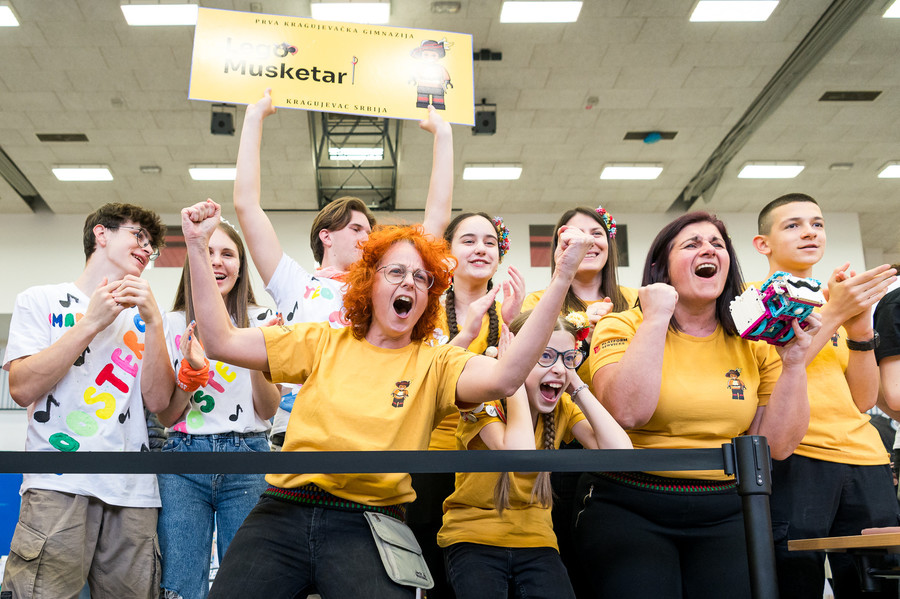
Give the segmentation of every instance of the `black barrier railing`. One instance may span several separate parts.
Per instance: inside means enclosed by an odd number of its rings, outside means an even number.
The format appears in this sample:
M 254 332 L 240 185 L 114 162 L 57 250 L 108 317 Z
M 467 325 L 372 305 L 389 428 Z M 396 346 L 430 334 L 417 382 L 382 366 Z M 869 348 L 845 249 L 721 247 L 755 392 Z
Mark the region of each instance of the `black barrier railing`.
M 757 599 L 777 597 L 774 551 L 768 498 L 771 493 L 770 459 L 766 438 L 757 436 L 736 437 L 719 449 L 671 449 L 552 451 L 364 451 L 242 453 L 222 452 L 18 452 L 0 451 L 0 473 L 190 473 L 194 474 L 271 473 L 300 473 L 317 472 L 336 473 L 527 472 L 544 471 L 567 472 L 676 471 L 719 470 L 736 476 L 738 493 L 742 500 L 751 581 L 751 595 Z

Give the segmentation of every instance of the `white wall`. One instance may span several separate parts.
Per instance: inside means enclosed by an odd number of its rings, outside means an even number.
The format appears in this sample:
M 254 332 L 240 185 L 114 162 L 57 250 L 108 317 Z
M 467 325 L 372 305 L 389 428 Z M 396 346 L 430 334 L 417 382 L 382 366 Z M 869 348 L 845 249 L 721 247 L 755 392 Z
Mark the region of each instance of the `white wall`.
M 17 293 L 30 286 L 72 280 L 79 274 L 84 264 L 81 237 L 84 215 L 5 215 L 0 223 L 0 273 L 4 274 L 0 288 L 0 314 L 11 313 Z M 853 213 L 827 213 L 828 244 L 825 256 L 813 274 L 826 281 L 832 269 L 847 260 L 855 270 L 865 270 L 865 264 L 857 215 Z M 615 214 L 618 223 L 628 225 L 631 266 L 619 270 L 621 284 L 636 286 L 640 283 L 643 261 L 650 243 L 655 235 L 672 217 L 664 214 L 626 214 Z M 528 224 L 554 224 L 558 215 L 513 214 L 503 217 L 511 230 L 511 250 L 503 265 L 513 264 L 523 272 L 529 290 L 542 289 L 549 280 L 549 268 L 530 268 L 529 263 Z M 728 226 L 746 278 L 759 279 L 767 273 L 766 261 L 752 248 L 751 241 L 756 231 L 756 214 L 725 213 L 720 215 Z M 271 213 L 274 226 L 285 251 L 307 268 L 313 268 L 314 264 L 308 245 L 308 235 L 314 212 Z M 154 268 L 144 272 L 162 306 L 170 306 L 180 275 L 180 268 Z M 381 215 L 381 222 L 418 222 L 422 214 L 410 212 L 391 215 Z M 272 305 L 254 269 L 252 279 L 259 301 Z M 181 222 L 178 215 L 165 215 L 164 222 L 171 225 Z M 233 223 L 238 222 L 233 215 L 225 215 Z
M 29 286 L 75 280 L 85 263 L 80 239 L 85 215 L 5 215 L 0 223 L 0 314 L 11 314 L 17 293 Z M 853 269 L 865 270 L 865 263 L 857 216 L 854 212 L 825 214 L 828 225 L 828 243 L 825 256 L 814 271 L 814 276 L 826 281 L 833 268 L 848 261 Z M 507 265 L 515 265 L 524 275 L 528 290 L 542 289 L 550 281 L 549 267 L 531 268 L 529 264 L 528 229 L 529 224 L 555 224 L 558 215 L 514 214 L 503 217 L 511 231 L 511 249 L 500 269 L 502 273 Z M 621 268 L 618 274 L 622 285 L 639 287 L 646 252 L 654 236 L 672 218 L 664 214 L 624 214 L 615 214 L 617 223 L 628 225 L 630 266 Z M 746 280 L 759 280 L 768 273 L 767 262 L 752 248 L 751 241 L 756 232 L 756 214 L 725 213 L 718 215 L 728 224 Z M 284 250 L 309 270 L 314 267 L 307 236 L 315 213 L 307 212 L 270 214 Z M 150 281 L 157 300 L 164 306 L 171 306 L 180 276 L 180 268 L 155 268 L 146 270 L 144 276 Z M 21 449 L 24 443 L 24 412 L 0 411 L 0 450 Z M 421 222 L 421 214 L 410 212 L 391 215 L 378 214 L 382 222 Z M 251 276 L 259 303 L 273 306 L 254 268 Z M 163 222 L 170 225 L 180 223 L 180 215 L 164 215 Z M 5 341 L 7 330 L 0 330 L 0 341 Z M 226 214 L 231 223 L 237 223 L 235 216 Z

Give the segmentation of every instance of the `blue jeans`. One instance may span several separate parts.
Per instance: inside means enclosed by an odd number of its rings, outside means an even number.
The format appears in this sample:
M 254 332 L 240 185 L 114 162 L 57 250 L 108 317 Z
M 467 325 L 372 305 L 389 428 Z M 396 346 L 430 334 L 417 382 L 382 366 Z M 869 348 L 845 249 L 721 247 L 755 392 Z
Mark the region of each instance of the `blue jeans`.
M 457 599 L 506 599 L 511 596 L 520 599 L 576 599 L 566 570 L 557 551 L 549 547 L 527 548 L 511 548 L 469 543 L 456 543 L 445 548 L 446 569 Z
M 248 516 L 235 537 L 221 565 L 210 593 L 210 599 L 261 597 L 268 599 L 294 599 L 315 591 L 324 599 L 372 598 L 383 599 L 414 599 L 415 588 L 396 584 L 386 574 L 370 530 L 363 513 L 295 504 L 264 496 Z
M 237 530 L 266 487 L 263 474 L 159 474 L 158 478 L 162 505 L 159 515 L 158 533 L 162 558 L 162 589 L 174 592 L 186 599 L 201 599 L 207 597 L 213 529 L 215 524 L 217 532 L 217 551 L 221 560 Z M 265 433 L 194 435 L 172 432 L 161 450 L 165 452 L 264 452 L 270 450 Z

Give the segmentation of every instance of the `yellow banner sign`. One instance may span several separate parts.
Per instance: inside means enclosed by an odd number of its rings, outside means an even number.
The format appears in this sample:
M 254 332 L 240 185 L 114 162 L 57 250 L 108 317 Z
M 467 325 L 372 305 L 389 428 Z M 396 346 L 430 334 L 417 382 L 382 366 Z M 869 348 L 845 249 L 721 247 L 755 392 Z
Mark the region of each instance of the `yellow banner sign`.
M 396 118 L 423 119 L 427 113 L 427 105 L 433 104 L 448 122 L 474 126 L 473 52 L 471 35 L 415 29 L 323 21 L 303 18 L 200 8 L 195 32 L 189 99 L 242 104 L 254 103 L 270 86 L 275 105 L 281 107 Z

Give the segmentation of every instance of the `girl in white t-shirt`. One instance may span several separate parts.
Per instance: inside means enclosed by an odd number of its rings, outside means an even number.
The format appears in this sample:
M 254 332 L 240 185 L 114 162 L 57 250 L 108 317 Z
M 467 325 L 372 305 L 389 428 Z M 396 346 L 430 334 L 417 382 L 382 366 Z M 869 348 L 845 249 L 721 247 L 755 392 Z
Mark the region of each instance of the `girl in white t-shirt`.
M 191 299 L 189 266 L 186 261 L 173 309 L 166 317 L 170 331 L 185 331 L 170 341 L 170 351 L 178 376 L 178 386 L 169 408 L 159 414 L 160 421 L 171 429 L 162 451 L 176 452 L 219 451 L 269 451 L 267 432 L 279 401 L 278 388 L 265 380 L 262 373 L 207 359 L 198 338 L 203 333 L 194 326 L 194 311 Z M 158 478 L 162 503 L 158 528 L 163 567 L 161 585 L 163 597 L 203 598 L 207 596 L 213 531 L 215 526 L 217 553 L 221 559 L 235 533 L 266 487 L 263 474 L 160 474 Z M 212 235 L 209 247 L 209 256 L 218 287 L 233 322 L 240 327 L 270 325 L 270 311 L 256 305 L 249 279 L 244 245 L 236 230 L 223 220 Z

